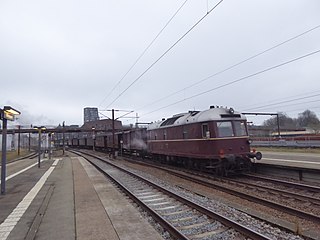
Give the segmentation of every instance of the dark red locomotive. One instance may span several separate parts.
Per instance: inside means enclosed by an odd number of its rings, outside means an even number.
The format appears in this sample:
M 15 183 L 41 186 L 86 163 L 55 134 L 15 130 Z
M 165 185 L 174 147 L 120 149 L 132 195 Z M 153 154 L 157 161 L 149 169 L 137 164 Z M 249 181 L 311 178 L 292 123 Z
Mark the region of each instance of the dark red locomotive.
M 203 111 L 191 111 L 187 113 L 175 115 L 171 118 L 154 123 L 149 125 L 147 131 L 147 141 L 148 151 L 153 157 L 165 162 L 179 164 L 189 168 L 194 168 L 205 171 L 213 171 L 221 176 L 233 172 L 238 172 L 251 169 L 251 158 L 261 159 L 261 153 L 254 153 L 250 152 L 250 147 L 246 119 L 244 115 L 237 113 L 232 109 L 210 107 L 210 109 Z

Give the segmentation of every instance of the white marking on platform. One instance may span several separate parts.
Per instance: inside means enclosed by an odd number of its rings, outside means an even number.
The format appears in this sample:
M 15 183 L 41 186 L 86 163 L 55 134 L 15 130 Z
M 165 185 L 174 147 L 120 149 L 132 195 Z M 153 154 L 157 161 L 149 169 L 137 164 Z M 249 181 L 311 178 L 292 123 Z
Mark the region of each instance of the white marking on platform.
M 263 158 L 262 160 L 275 161 L 290 162 L 295 163 L 312 164 L 316 164 L 320 165 L 320 162 L 316 162 L 304 161 L 297 160 L 281 159 L 267 158 Z
M 5 220 L 0 226 L 0 239 L 2 240 L 6 240 L 9 235 L 28 208 L 33 200 L 36 196 L 54 169 L 60 159 L 56 159 L 52 165 L 44 174 L 36 184 L 28 193 L 12 212 Z

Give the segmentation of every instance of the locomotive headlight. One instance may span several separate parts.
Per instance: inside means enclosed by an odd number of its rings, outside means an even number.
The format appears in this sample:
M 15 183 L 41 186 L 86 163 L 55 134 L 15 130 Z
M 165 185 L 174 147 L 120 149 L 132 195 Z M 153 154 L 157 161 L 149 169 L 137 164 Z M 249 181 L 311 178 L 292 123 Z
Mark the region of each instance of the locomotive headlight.
M 234 114 L 234 109 L 232 108 L 230 108 L 229 111 L 230 114 Z
M 225 150 L 221 149 L 220 148 L 219 153 L 220 158 L 224 158 L 224 151 Z

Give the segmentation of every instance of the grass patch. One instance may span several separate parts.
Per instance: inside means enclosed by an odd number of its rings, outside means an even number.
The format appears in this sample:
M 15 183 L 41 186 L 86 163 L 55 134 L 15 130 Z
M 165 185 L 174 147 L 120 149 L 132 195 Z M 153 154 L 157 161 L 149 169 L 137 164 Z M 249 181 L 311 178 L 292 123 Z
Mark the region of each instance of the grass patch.
M 30 153 L 29 152 L 27 149 L 20 149 L 20 156 L 18 155 L 18 151 L 17 150 L 11 151 L 7 151 L 7 162 L 9 162 L 19 157 L 23 157 L 24 156 Z M 2 161 L 2 151 L 0 151 L 0 158 Z

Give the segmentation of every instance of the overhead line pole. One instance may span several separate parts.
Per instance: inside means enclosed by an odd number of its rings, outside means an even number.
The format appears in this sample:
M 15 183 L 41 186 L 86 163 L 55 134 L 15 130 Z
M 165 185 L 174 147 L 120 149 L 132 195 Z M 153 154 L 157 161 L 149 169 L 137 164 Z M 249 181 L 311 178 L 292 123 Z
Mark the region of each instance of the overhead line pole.
M 280 139 L 280 124 L 279 113 L 260 113 L 250 112 L 252 113 L 248 112 L 244 112 L 241 114 L 248 115 L 260 115 L 277 116 L 277 126 L 278 136 Z
M 114 159 L 115 157 L 115 120 L 119 120 L 118 119 L 123 117 L 133 112 L 133 111 L 129 110 L 131 111 L 124 110 L 114 109 L 108 109 L 106 110 L 102 110 L 105 111 L 111 111 L 112 113 L 112 119 L 111 117 L 112 121 L 112 155 Z M 127 113 L 117 118 L 115 118 L 114 113 L 116 111 L 118 111 L 127 112 Z
M 114 111 L 116 110 L 112 109 L 112 136 L 113 142 L 112 155 L 114 160 L 115 156 L 115 131 L 114 120 L 115 122 L 114 115 Z

